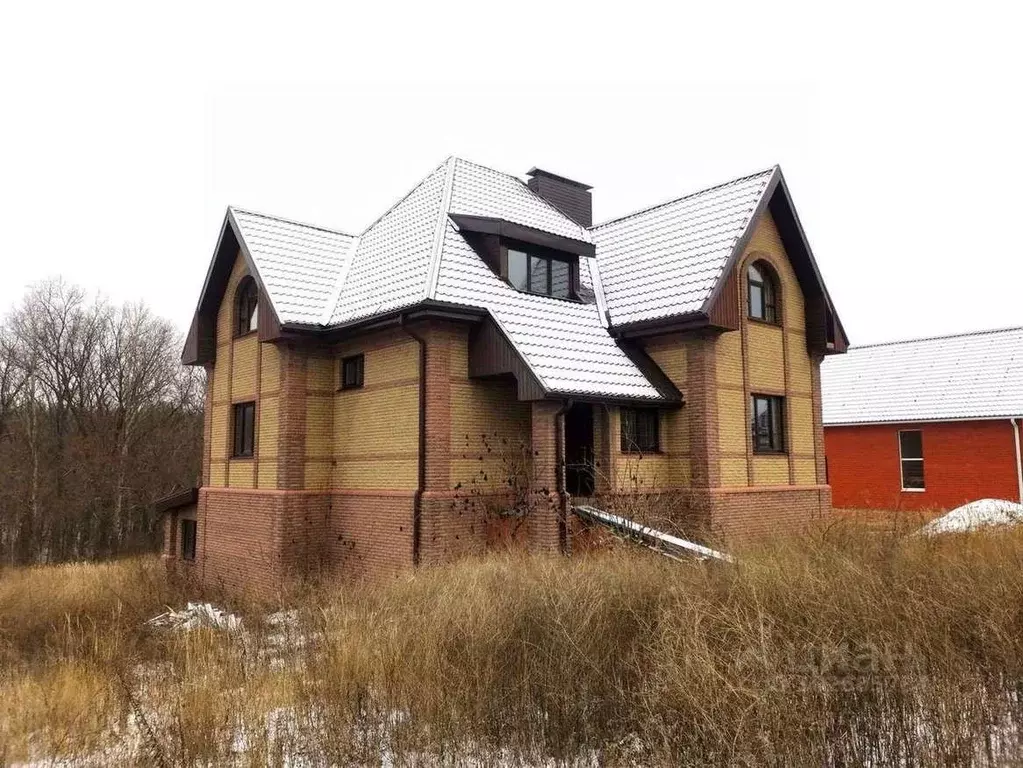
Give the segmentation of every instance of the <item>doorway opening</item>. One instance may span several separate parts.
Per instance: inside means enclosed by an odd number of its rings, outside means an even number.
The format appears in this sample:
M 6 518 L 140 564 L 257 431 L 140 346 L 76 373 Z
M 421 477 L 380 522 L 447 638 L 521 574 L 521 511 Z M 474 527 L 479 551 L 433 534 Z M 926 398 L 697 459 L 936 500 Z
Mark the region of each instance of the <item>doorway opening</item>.
M 592 405 L 585 403 L 576 403 L 565 413 L 565 461 L 566 491 L 573 496 L 592 496 L 595 489 L 594 466 L 594 413 Z

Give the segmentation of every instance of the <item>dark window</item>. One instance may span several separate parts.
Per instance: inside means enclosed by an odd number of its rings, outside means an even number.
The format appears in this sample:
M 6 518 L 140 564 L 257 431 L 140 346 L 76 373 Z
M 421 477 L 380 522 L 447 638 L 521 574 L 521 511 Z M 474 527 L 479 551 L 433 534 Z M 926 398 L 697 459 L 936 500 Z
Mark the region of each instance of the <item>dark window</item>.
M 777 286 L 772 269 L 763 262 L 756 262 L 748 267 L 748 317 L 773 323 L 778 322 L 779 316 L 777 302 Z
M 569 298 L 570 294 L 570 275 L 571 271 L 569 262 L 557 260 L 550 261 L 551 273 L 551 295 L 557 298 Z
M 759 395 L 751 395 L 752 413 L 752 435 L 754 452 L 784 452 L 784 402 L 782 397 Z
M 186 560 L 194 560 L 196 552 L 196 535 L 197 525 L 196 520 L 188 519 L 181 519 L 180 524 L 181 552 L 181 557 Z
M 509 249 L 507 254 L 508 262 L 508 280 L 512 286 L 521 291 L 526 291 L 529 285 L 528 276 L 528 256 L 524 252 L 515 250 Z
M 922 432 L 918 430 L 899 431 L 899 438 L 902 490 L 921 490 L 925 489 L 924 476 L 924 466 L 922 446 Z
M 507 254 L 508 273 L 507 278 L 509 283 L 518 290 L 565 299 L 571 298 L 574 294 L 572 287 L 572 267 L 568 261 L 545 256 L 530 254 L 520 250 L 508 249 Z
M 243 458 L 253 456 L 254 450 L 255 418 L 255 402 L 237 403 L 233 408 L 233 456 Z
M 254 279 L 250 276 L 244 278 L 239 285 L 236 294 L 236 335 L 243 335 L 256 330 L 258 323 L 258 291 Z
M 656 409 L 646 408 L 621 408 L 621 452 L 657 452 L 659 448 L 659 414 Z
M 342 389 L 358 388 L 363 386 L 364 380 L 364 355 L 360 354 L 359 355 L 343 358 L 341 368 L 341 383 Z

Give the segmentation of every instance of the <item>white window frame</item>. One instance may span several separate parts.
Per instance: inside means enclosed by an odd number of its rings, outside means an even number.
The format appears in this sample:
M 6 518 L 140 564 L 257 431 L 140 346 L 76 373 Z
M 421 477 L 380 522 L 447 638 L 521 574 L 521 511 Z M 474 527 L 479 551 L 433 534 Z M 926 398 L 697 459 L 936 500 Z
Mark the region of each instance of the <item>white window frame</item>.
M 918 429 L 897 430 L 897 439 L 899 448 L 900 484 L 902 492 L 921 493 L 926 491 L 926 475 L 922 473 L 924 480 L 924 487 L 920 488 L 906 488 L 903 470 L 903 461 L 919 461 L 923 470 L 924 459 L 922 455 L 918 458 L 912 457 L 904 458 L 902 454 L 901 441 L 901 435 L 905 432 L 916 432 L 920 433 L 921 443 L 921 455 L 923 446 L 922 434 L 922 430 Z

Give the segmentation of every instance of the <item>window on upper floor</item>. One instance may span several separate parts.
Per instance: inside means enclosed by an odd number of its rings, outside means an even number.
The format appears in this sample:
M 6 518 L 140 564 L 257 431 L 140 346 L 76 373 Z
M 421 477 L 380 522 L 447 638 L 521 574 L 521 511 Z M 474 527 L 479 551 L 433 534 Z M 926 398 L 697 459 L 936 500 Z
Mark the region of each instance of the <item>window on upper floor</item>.
M 778 283 L 773 269 L 764 261 L 757 261 L 750 265 L 747 272 L 748 296 L 748 317 L 754 319 L 772 323 L 778 323 L 780 319 L 780 315 L 778 303 Z
M 755 453 L 781 453 L 785 451 L 784 432 L 784 398 L 777 396 L 761 395 L 753 394 L 751 398 L 752 420 L 751 424 L 753 447 Z
M 572 266 L 569 261 L 512 248 L 507 248 L 507 279 L 512 286 L 521 291 L 564 299 L 574 298 L 575 293 L 573 287 Z
M 238 403 L 233 406 L 233 458 L 251 458 L 254 453 L 255 429 L 255 403 L 250 401 L 245 403 Z
M 254 280 L 251 276 L 247 276 L 239 283 L 236 293 L 236 318 L 235 335 L 240 336 L 257 330 L 258 320 L 258 290 Z
M 622 452 L 657 452 L 659 448 L 659 412 L 653 408 L 628 408 L 622 407 L 621 412 L 620 447 Z
M 364 355 L 361 354 L 343 358 L 341 364 L 341 388 L 346 389 L 361 388 L 364 383 Z
M 924 473 L 924 463 L 922 447 L 922 432 L 918 430 L 904 430 L 899 432 L 899 441 L 902 490 L 913 491 L 921 491 L 925 490 Z

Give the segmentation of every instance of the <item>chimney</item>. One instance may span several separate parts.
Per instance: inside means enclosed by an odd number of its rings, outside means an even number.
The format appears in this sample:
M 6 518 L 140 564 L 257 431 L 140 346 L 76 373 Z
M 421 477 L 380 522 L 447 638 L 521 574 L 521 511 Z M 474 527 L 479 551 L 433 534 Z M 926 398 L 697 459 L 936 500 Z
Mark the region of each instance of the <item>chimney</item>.
M 590 227 L 592 223 L 592 203 L 591 186 L 533 167 L 527 174 L 529 178 L 527 185 L 535 193 L 546 200 L 565 215 L 584 227 Z

